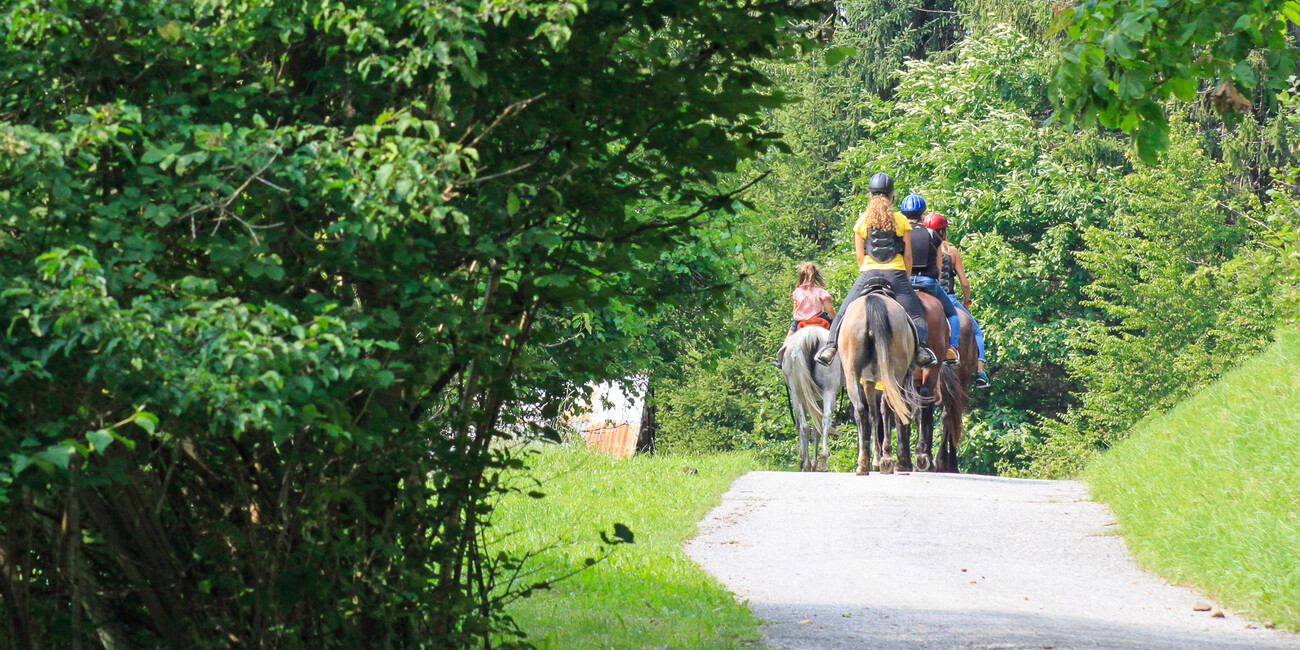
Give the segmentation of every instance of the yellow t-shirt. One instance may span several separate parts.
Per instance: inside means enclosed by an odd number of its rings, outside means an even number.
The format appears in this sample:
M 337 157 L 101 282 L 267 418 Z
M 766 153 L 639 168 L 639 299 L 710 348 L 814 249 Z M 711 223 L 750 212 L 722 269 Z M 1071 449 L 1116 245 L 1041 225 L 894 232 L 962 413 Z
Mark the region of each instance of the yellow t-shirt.
M 897 270 L 908 272 L 904 256 L 901 252 L 889 261 L 884 263 L 875 261 L 870 255 L 866 256 L 859 270 L 861 272 L 868 270 Z M 895 212 L 894 217 L 896 234 L 900 237 L 907 237 L 911 228 L 909 222 L 901 212 Z M 868 229 L 865 224 L 866 216 L 865 211 L 857 221 L 853 229 L 856 234 L 864 239 L 868 239 Z

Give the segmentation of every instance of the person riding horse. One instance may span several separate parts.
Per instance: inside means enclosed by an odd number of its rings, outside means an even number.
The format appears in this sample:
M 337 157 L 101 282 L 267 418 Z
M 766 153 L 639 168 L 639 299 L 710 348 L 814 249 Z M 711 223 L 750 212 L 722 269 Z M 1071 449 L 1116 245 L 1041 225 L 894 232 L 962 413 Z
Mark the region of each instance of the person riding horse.
M 937 212 L 930 212 L 923 220 L 924 226 L 937 234 L 942 242 L 940 249 L 941 257 L 939 284 L 957 306 L 969 315 L 970 297 L 970 285 L 965 273 L 960 251 L 947 238 L 949 222 L 945 216 Z M 972 316 L 971 320 L 973 333 L 978 352 L 978 357 L 973 377 L 976 388 L 986 388 L 990 386 L 990 381 L 984 367 L 985 355 L 985 346 L 983 333 L 978 323 Z M 962 299 L 957 302 L 955 289 L 958 281 L 961 287 Z
M 929 336 L 920 301 L 909 280 L 909 272 L 912 265 L 910 227 L 905 217 L 894 209 L 894 181 L 888 173 L 878 172 L 869 179 L 870 202 L 854 227 L 855 252 L 860 274 L 846 295 L 832 322 L 829 342 L 817 354 L 817 362 L 827 366 L 835 359 L 840 328 L 847 307 L 861 297 L 870 280 L 889 285 L 897 301 L 906 311 L 917 332 L 918 340 L 914 363 L 921 367 L 929 367 L 937 362 L 935 355 L 924 343 Z
M 923 225 L 920 221 L 927 205 L 922 196 L 912 193 L 903 199 L 899 209 L 909 222 L 909 236 L 912 253 L 912 261 L 910 282 L 915 289 L 925 292 L 938 299 L 949 325 L 949 338 L 945 362 L 954 366 L 960 361 L 957 349 L 960 324 L 957 315 L 957 311 L 952 299 L 942 289 L 939 282 L 941 261 L 940 248 L 943 242 L 939 235 Z

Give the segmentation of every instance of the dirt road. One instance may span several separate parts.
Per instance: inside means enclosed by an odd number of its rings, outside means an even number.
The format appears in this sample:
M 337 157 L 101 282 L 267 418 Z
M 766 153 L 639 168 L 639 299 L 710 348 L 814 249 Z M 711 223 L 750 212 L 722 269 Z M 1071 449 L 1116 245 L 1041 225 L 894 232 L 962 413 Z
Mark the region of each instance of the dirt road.
M 1189 589 L 1169 585 L 1136 567 L 1115 532 L 1114 518 L 1104 506 L 1087 500 L 1083 483 L 927 474 L 853 476 L 845 473 L 754 472 L 741 477 L 701 524 L 701 534 L 687 545 L 687 553 L 726 585 L 763 621 L 767 643 L 776 648 L 896 648 L 1063 649 L 1280 648 L 1300 649 L 1300 636 L 1266 629 L 1229 611 L 1223 619 L 1193 608 L 1203 598 Z

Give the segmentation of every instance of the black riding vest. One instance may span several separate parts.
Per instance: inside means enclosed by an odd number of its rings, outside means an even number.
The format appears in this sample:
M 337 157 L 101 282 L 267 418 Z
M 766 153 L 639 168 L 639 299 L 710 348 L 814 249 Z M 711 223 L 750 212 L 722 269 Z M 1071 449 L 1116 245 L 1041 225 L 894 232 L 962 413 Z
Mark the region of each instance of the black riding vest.
M 955 270 L 953 265 L 952 256 L 943 252 L 939 280 L 941 286 L 947 294 L 955 295 Z
M 928 277 L 939 280 L 939 268 L 935 265 L 935 253 L 941 240 L 938 235 L 920 223 L 912 223 L 909 235 L 911 239 L 912 259 L 911 275 L 918 275 Z
M 883 264 L 889 262 L 899 255 L 903 254 L 905 250 L 905 245 L 902 237 L 897 235 L 893 228 L 884 230 L 869 228 L 866 243 L 866 253 L 873 261 Z

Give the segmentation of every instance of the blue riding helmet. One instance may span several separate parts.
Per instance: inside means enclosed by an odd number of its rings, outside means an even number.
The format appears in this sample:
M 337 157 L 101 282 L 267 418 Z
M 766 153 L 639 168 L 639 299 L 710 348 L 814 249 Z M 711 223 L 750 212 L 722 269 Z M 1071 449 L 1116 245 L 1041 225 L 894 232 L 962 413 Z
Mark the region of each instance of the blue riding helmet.
M 925 199 L 915 193 L 911 193 L 903 199 L 899 208 L 902 213 L 920 212 L 926 209 Z

